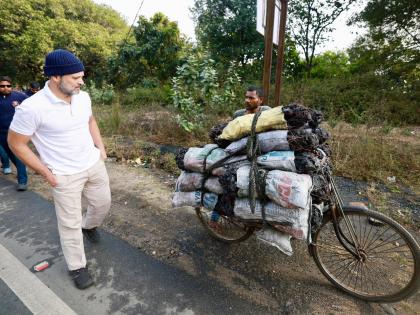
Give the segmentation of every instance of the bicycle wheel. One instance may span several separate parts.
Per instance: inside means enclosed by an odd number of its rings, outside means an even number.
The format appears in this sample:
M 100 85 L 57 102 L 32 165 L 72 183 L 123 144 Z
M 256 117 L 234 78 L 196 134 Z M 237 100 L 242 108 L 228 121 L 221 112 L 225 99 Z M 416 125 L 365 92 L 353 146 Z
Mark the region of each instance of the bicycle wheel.
M 195 208 L 197 216 L 202 224 L 210 234 L 211 236 L 220 241 L 227 243 L 231 243 L 240 242 L 245 240 L 251 236 L 254 230 L 252 227 L 248 226 L 238 219 L 234 217 L 229 217 L 221 215 L 216 223 L 214 220 L 215 224 L 211 224 L 211 213 L 213 212 L 203 207 Z
M 316 264 L 329 281 L 351 295 L 371 302 L 395 302 L 406 298 L 417 291 L 420 285 L 419 275 L 420 271 L 420 249 L 414 238 L 398 223 L 382 214 L 374 211 L 366 210 L 361 211 L 354 207 L 346 207 L 344 212 L 354 227 L 355 233 L 359 246 L 360 257 L 358 259 L 342 246 L 335 233 L 331 216 L 325 220 L 323 224 L 314 236 L 311 251 Z M 352 240 L 348 229 L 342 217 L 337 220 L 346 239 Z

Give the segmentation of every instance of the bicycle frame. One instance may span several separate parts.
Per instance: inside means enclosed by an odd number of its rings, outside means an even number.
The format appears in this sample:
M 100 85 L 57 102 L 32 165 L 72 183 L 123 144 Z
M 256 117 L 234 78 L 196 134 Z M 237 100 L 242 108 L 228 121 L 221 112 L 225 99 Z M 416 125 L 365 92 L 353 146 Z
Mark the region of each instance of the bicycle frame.
M 343 202 L 339 193 L 338 189 L 330 172 L 328 171 L 326 175 L 331 185 L 331 199 L 330 197 L 331 204 L 330 213 L 332 217 L 332 220 L 335 233 L 341 245 L 357 259 L 361 259 L 362 256 L 359 250 L 360 246 L 356 237 L 355 234 L 354 228 L 352 224 L 345 214 L 343 208 Z M 345 235 L 338 221 L 339 217 L 342 217 L 348 230 L 350 234 L 351 240 Z M 360 207 L 358 210 L 363 212 L 365 209 Z

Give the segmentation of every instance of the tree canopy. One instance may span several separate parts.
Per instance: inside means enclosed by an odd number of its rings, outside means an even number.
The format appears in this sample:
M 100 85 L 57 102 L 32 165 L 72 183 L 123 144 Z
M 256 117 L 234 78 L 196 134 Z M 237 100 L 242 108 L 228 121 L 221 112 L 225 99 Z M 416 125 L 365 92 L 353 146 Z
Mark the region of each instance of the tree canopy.
M 390 40 L 402 40 L 406 47 L 420 49 L 420 29 L 419 25 L 420 21 L 420 2 L 415 0 L 370 0 L 362 12 L 358 16 L 358 21 L 364 21 L 370 28 L 375 29 L 377 33 L 381 32 L 383 36 Z
M 264 49 L 264 37 L 256 31 L 256 0 L 195 0 L 194 7 L 192 8 L 193 18 L 196 24 L 196 33 L 199 43 L 205 50 L 209 52 L 211 58 L 222 68 L 227 68 L 232 62 L 239 65 L 238 71 L 244 79 L 248 81 L 260 81 L 262 76 Z M 301 69 L 300 59 L 293 40 L 287 35 L 285 49 L 285 59 L 284 72 L 286 76 L 297 75 Z M 273 52 L 273 60 L 276 58 L 277 51 L 274 47 Z
M 264 50 L 264 42 L 263 38 L 256 30 L 256 0 L 244 0 L 240 1 L 234 0 L 196 0 L 192 9 L 193 17 L 196 24 L 196 35 L 200 43 L 210 52 L 213 59 L 219 62 L 226 64 L 226 60 L 245 64 L 250 60 L 263 58 Z
M 351 5 L 358 0 L 296 0 L 289 2 L 289 18 L 288 25 L 291 33 L 291 37 L 302 50 L 304 55 L 306 67 L 308 75 L 310 74 L 316 50 L 320 45 L 328 40 L 327 34 L 333 31 L 332 25 L 337 18 L 344 12 L 349 9 Z
M 122 44 L 118 52 L 110 61 L 110 69 L 113 75 L 112 81 L 120 86 L 128 86 L 140 83 L 146 78 L 155 78 L 160 81 L 164 82 L 174 75 L 179 62 L 182 49 L 186 44 L 180 33 L 177 23 L 170 21 L 163 13 L 157 13 L 148 20 L 148 19 L 141 15 L 135 28 L 134 26 L 134 39 Z
M 12 76 L 16 81 L 24 84 L 30 81 L 42 78 L 42 67 L 45 55 L 50 51 L 57 48 L 64 48 L 75 52 L 84 63 L 86 68 L 86 74 L 98 80 L 102 79 L 106 69 L 107 60 L 111 55 L 117 44 L 126 34 L 129 28 L 119 14 L 107 6 L 95 4 L 90 0 L 15 0 L 2 2 L 0 9 L 0 68 L 4 74 Z
M 420 31 L 419 27 L 420 15 L 420 3 L 416 0 L 370 0 L 364 9 L 360 12 L 355 20 L 360 23 L 364 23 L 368 28 L 368 32 L 357 40 L 349 51 L 351 59 L 355 66 L 356 70 L 361 72 L 370 71 L 374 71 L 379 74 L 386 75 L 391 79 L 402 84 L 404 81 L 418 84 L 420 78 L 418 69 L 418 65 L 420 61 Z

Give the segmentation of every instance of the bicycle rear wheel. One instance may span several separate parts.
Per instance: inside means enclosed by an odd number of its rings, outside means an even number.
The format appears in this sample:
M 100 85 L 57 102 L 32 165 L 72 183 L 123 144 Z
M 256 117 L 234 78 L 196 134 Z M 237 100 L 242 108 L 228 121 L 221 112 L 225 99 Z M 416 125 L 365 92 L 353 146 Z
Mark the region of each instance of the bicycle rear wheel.
M 248 226 L 242 221 L 235 217 L 231 217 L 220 215 L 218 221 L 211 221 L 211 213 L 213 212 L 203 207 L 197 207 L 195 209 L 198 217 L 203 226 L 204 226 L 211 236 L 220 241 L 227 243 L 234 243 L 244 241 L 252 235 L 254 228 Z
M 323 224 L 313 237 L 313 243 L 310 248 L 317 265 L 326 278 L 331 282 L 347 293 L 362 299 L 374 302 L 396 302 L 408 297 L 416 292 L 420 285 L 420 249 L 414 238 L 403 227 L 393 220 L 378 212 L 352 207 L 346 207 L 344 212 L 354 227 L 356 237 L 358 241 L 360 257 L 356 257 L 343 247 L 335 234 L 332 217 L 326 218 Z M 347 240 L 352 239 L 342 216 L 337 220 Z

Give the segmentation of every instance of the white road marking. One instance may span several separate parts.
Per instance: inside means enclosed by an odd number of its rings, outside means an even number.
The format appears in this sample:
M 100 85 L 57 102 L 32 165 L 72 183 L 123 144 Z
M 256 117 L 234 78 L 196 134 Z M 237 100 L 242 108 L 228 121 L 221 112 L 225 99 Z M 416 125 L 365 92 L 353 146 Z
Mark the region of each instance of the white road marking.
M 17 259 L 4 247 L 0 243 L 0 277 L 19 298 L 32 313 L 36 315 L 40 314 L 75 315 L 77 314 L 52 291 L 33 274 Z

